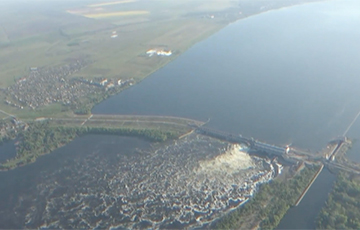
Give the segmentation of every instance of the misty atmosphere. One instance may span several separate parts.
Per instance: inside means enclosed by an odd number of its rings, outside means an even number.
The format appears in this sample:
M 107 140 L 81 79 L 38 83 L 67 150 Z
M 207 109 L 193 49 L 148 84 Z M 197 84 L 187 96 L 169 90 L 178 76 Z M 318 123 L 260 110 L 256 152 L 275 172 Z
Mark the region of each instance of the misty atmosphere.
M 101 0 L 48 1 L 41 0 L 0 1 L 0 229 L 360 229 L 360 100 L 360 64 L 360 2 L 353 0 Z

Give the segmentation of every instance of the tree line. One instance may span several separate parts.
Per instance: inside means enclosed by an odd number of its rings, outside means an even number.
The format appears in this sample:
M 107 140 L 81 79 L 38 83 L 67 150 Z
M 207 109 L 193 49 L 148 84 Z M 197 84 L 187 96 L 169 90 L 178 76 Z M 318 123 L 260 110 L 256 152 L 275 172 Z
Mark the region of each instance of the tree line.
M 297 199 L 316 173 L 319 167 L 308 166 L 302 170 L 300 174 L 288 180 L 281 181 L 276 179 L 266 184 L 261 185 L 258 192 L 246 203 L 223 217 L 212 226 L 217 229 L 238 229 L 245 223 L 252 221 L 254 224 L 258 222 L 261 229 L 274 229 L 279 223 L 290 207 L 294 205 Z
M 176 132 L 166 131 L 155 129 L 144 129 L 122 128 L 89 127 L 77 127 L 57 126 L 53 126 L 48 122 L 35 122 L 30 124 L 28 130 L 21 132 L 18 136 L 17 153 L 15 159 L 10 160 L 4 164 L 0 164 L 0 170 L 9 169 L 29 163 L 33 162 L 40 156 L 49 153 L 62 146 L 70 142 L 77 137 L 88 134 L 102 134 L 111 135 L 130 136 L 143 138 L 143 139 L 155 142 L 162 142 L 171 139 L 177 138 L 180 134 Z
M 318 229 L 360 229 L 360 177 L 358 176 L 350 175 L 346 173 L 340 173 L 337 177 L 337 179 L 333 186 L 332 190 L 325 205 L 318 215 L 316 224 Z

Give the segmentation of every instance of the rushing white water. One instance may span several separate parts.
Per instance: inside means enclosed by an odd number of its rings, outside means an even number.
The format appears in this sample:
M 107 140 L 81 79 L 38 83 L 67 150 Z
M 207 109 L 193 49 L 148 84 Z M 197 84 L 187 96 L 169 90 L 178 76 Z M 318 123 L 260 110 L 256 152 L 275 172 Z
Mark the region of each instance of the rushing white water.
M 145 150 L 139 150 L 131 154 L 125 152 L 121 155 L 115 150 L 113 155 L 104 156 L 102 148 L 92 150 L 83 157 L 74 158 L 72 163 L 68 163 L 54 171 L 43 174 L 32 193 L 22 194 L 14 210 L 24 218 L 25 227 L 41 226 L 45 228 L 109 228 L 113 227 L 134 228 L 187 228 L 198 227 L 210 222 L 217 218 L 222 214 L 239 206 L 255 193 L 258 184 L 265 183 L 272 179 L 275 174 L 274 168 L 270 162 L 256 157 L 252 157 L 242 150 L 240 145 L 232 145 L 209 137 L 198 135 L 194 133 L 174 143 Z M 119 148 L 115 141 L 113 149 Z M 106 143 L 110 149 L 111 143 Z
M 255 166 L 254 160 L 250 157 L 248 153 L 242 151 L 241 145 L 234 145 L 224 153 L 210 160 L 201 161 L 199 164 L 200 165 L 198 171 L 200 173 L 220 174 L 224 173 L 228 174 L 232 174 L 240 172 L 242 170 L 250 168 Z

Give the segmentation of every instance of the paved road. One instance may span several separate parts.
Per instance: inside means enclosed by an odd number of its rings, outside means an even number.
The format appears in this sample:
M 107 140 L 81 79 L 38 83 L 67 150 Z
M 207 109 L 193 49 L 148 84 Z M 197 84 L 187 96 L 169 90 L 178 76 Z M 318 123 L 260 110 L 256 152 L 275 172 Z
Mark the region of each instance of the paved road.
M 160 124 L 164 124 L 182 126 L 187 126 L 190 124 L 202 125 L 206 122 L 204 122 L 191 119 L 179 117 L 165 116 L 146 116 L 140 115 L 142 116 L 134 115 L 136 116 L 126 115 L 95 115 L 91 114 L 88 118 L 80 117 L 80 116 L 72 118 L 46 118 L 55 121 L 71 122 L 72 121 L 79 122 L 82 127 L 85 123 L 90 124 L 95 122 L 99 122 L 116 123 L 122 122 L 123 124 L 127 122 L 132 123 L 139 123 Z
M 15 115 L 10 114 L 2 110 L 0 110 L 0 113 L 2 113 L 8 116 L 2 119 L 5 119 L 9 117 L 15 117 Z

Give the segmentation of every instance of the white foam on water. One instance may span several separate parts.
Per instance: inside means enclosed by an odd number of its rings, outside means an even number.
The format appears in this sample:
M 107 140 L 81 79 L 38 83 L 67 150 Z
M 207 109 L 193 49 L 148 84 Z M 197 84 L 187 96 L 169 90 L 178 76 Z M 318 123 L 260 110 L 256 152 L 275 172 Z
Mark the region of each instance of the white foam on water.
M 248 153 L 242 151 L 243 148 L 239 145 L 235 144 L 230 147 L 225 153 L 221 154 L 210 160 L 200 161 L 199 166 L 198 173 L 217 173 L 221 172 L 231 174 L 237 173 L 244 169 L 248 169 L 255 166 L 254 162 Z

